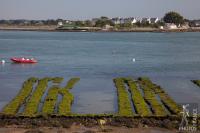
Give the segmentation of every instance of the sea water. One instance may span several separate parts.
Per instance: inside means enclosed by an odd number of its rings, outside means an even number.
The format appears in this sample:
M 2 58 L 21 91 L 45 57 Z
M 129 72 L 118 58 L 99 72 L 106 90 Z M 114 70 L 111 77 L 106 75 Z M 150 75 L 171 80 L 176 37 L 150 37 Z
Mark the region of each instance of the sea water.
M 0 60 L 5 60 L 6 64 L 0 64 L 0 109 L 12 99 L 18 92 L 21 88 L 23 82 L 28 78 L 33 76 L 42 78 L 48 76 L 56 77 L 59 76 L 65 78 L 63 85 L 72 77 L 80 77 L 81 79 L 71 91 L 75 97 L 72 107 L 72 111 L 76 113 L 112 113 L 117 111 L 117 98 L 116 89 L 113 83 L 113 78 L 127 76 L 135 78 L 142 76 L 150 77 L 154 82 L 162 86 L 177 103 L 198 103 L 200 107 L 200 88 L 191 82 L 191 80 L 200 79 L 200 32 L 192 33 L 193 32 L 182 33 L 119 33 L 71 32 L 53 32 L 7 31 L 0 31 Z M 12 57 L 33 57 L 38 60 L 38 64 L 13 64 L 9 59 Z

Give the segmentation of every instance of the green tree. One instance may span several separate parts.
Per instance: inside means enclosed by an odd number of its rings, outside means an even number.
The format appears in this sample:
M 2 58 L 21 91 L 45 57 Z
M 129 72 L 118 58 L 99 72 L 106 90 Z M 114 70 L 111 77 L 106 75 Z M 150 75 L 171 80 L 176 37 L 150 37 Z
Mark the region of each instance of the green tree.
M 85 22 L 85 26 L 90 27 L 92 27 L 93 26 L 91 21 L 90 20 L 86 20 Z
M 184 20 L 183 15 L 182 17 L 179 13 L 171 11 L 171 12 L 166 13 L 164 17 L 165 18 L 163 18 L 165 23 L 173 23 L 177 25 L 185 23 L 184 22 Z
M 128 28 L 128 29 L 132 28 L 132 26 L 131 22 L 127 22 L 123 24 L 121 24 L 122 29 L 123 28 Z
M 141 27 L 141 22 L 139 21 L 135 23 L 136 27 Z
M 75 25 L 80 27 L 84 26 L 84 25 L 83 21 L 75 21 Z
M 152 25 L 148 22 L 141 22 L 140 25 L 140 27 L 150 27 Z
M 100 19 L 103 20 L 109 20 L 109 18 L 105 16 L 101 16 Z
M 96 22 L 95 26 L 98 27 L 104 27 L 102 26 L 109 25 L 114 26 L 113 22 L 109 19 L 106 17 L 103 17 L 99 18 Z

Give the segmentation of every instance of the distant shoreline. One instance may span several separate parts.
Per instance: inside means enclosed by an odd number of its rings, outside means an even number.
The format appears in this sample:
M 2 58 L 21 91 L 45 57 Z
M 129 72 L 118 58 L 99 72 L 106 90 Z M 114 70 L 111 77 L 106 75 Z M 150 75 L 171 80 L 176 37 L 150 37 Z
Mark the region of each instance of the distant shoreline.
M 10 26 L 0 25 L 0 31 L 38 31 L 55 32 L 156 32 L 160 33 L 165 32 L 200 32 L 200 28 L 195 28 L 181 29 L 166 29 L 162 30 L 158 28 L 145 27 L 141 27 L 125 30 L 127 29 L 119 30 L 107 30 L 103 29 L 99 30 L 100 29 L 95 30 L 95 29 L 90 30 L 78 29 L 57 29 L 57 26 L 53 25 L 47 26 L 17 26 L 13 25 Z
M 11 31 L 55 31 L 56 27 L 57 26 L 17 26 L 13 25 L 7 26 L 8 25 L 4 26 L 6 25 L 0 25 L 0 30 Z

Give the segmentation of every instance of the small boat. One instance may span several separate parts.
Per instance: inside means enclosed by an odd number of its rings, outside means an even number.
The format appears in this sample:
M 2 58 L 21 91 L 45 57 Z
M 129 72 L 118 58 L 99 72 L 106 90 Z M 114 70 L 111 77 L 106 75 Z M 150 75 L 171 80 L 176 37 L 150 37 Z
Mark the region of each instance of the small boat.
M 26 58 L 22 57 L 24 58 L 18 58 L 14 57 L 9 60 L 13 61 L 15 63 L 37 63 L 37 60 L 33 58 Z

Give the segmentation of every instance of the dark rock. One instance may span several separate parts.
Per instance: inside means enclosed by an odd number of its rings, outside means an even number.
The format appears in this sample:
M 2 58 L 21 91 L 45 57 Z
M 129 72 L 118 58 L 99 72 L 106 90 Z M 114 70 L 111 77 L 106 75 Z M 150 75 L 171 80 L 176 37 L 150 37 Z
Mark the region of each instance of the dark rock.
M 45 133 L 43 132 L 38 129 L 31 129 L 33 130 L 29 130 L 24 133 Z
M 97 133 L 95 131 L 89 130 L 84 132 L 82 133 Z
M 102 129 L 102 132 L 109 132 L 113 131 L 113 129 Z

